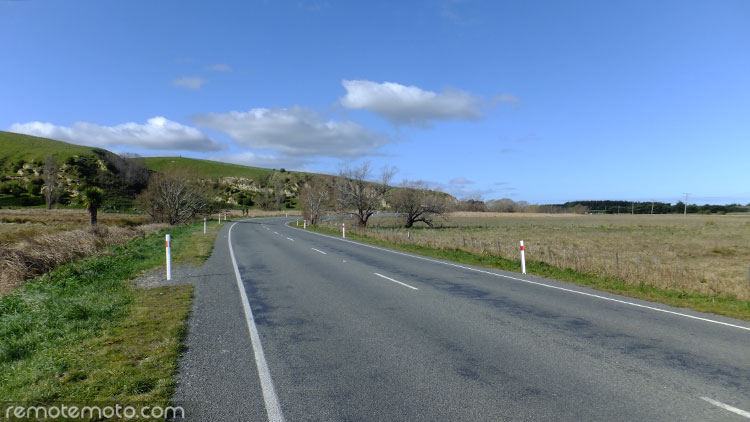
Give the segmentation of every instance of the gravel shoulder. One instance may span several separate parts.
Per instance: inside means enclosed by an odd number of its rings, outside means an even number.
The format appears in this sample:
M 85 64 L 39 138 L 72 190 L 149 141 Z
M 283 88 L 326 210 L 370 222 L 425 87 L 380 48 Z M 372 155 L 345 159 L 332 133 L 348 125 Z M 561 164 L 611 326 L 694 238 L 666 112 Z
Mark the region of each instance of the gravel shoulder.
M 226 224 L 218 234 L 212 255 L 202 267 L 180 266 L 174 269 L 172 283 L 192 283 L 195 288 L 192 308 L 188 323 L 188 333 L 185 343 L 186 349 L 180 359 L 173 405 L 184 407 L 187 421 L 264 420 L 266 416 L 262 393 L 251 344 L 240 298 L 238 293 L 227 242 L 227 233 L 231 224 Z M 165 283 L 163 268 L 161 273 L 144 275 L 140 285 L 149 287 Z

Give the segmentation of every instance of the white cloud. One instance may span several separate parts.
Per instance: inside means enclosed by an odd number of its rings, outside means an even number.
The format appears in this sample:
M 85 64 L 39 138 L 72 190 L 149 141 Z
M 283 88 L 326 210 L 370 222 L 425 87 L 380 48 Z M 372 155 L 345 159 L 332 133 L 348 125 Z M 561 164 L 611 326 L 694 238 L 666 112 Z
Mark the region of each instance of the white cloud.
M 220 72 L 230 72 L 233 70 L 229 65 L 225 64 L 214 64 L 207 67 L 208 70 Z
M 226 133 L 236 142 L 257 150 L 271 150 L 287 156 L 311 156 L 356 157 L 376 154 L 379 148 L 393 140 L 369 130 L 351 121 L 325 121 L 316 113 L 303 107 L 295 106 L 288 108 L 258 108 L 245 112 L 239 112 L 200 114 L 193 117 L 196 124 Z
M 204 79 L 199 77 L 182 77 L 176 79 L 172 81 L 172 85 L 175 86 L 184 88 L 192 90 L 198 90 L 208 81 Z
M 10 131 L 65 141 L 72 143 L 100 147 L 126 146 L 136 148 L 162 150 L 215 151 L 224 148 L 219 142 L 210 138 L 197 129 L 167 119 L 163 117 L 155 117 L 150 119 L 144 124 L 130 122 L 112 126 L 103 126 L 86 122 L 76 122 L 72 127 L 58 126 L 51 123 L 38 122 L 16 123 L 9 128 Z
M 449 184 L 462 185 L 473 184 L 474 182 L 464 177 L 455 177 L 449 181 Z
M 406 124 L 420 126 L 430 126 L 433 120 L 473 120 L 481 117 L 480 103 L 481 97 L 459 90 L 448 90 L 438 93 L 421 89 L 415 86 L 407 86 L 390 82 L 378 83 L 366 80 L 345 80 L 341 82 L 348 93 L 339 100 L 343 106 L 353 109 L 365 109 L 380 115 L 396 124 Z

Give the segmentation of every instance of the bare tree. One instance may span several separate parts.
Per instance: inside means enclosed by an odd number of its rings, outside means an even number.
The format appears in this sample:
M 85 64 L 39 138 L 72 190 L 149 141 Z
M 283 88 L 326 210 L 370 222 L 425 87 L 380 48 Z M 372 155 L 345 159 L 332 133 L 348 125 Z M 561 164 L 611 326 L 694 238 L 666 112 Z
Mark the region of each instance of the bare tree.
M 272 190 L 273 205 L 275 210 L 281 210 L 284 202 L 285 196 L 285 177 L 282 173 L 274 171 L 271 176 L 269 182 L 270 186 Z
M 317 225 L 324 207 L 331 196 L 332 196 L 330 191 L 331 185 L 323 176 L 314 176 L 307 181 L 300 191 L 299 197 L 302 204 L 303 214 L 304 218 L 312 225 Z
M 208 191 L 198 178 L 186 171 L 172 170 L 165 173 L 159 173 L 152 175 L 145 190 L 137 198 L 137 202 L 140 208 L 150 215 L 155 222 L 161 222 L 173 225 L 189 221 L 197 215 L 205 213 L 210 209 L 210 201 Z
M 358 225 L 366 228 L 369 217 L 378 209 L 383 206 L 389 183 L 396 171 L 395 168 L 383 168 L 379 182 L 374 182 L 368 181 L 371 175 L 370 162 L 365 162 L 358 167 L 343 167 L 340 171 L 336 187 L 336 192 L 338 196 L 338 204 L 341 209 L 351 209 L 356 210 L 358 218 Z
M 427 185 L 421 181 L 411 182 L 404 180 L 399 189 L 394 191 L 391 197 L 391 204 L 396 212 L 403 214 L 405 221 L 404 227 L 409 228 L 418 222 L 422 222 L 433 228 L 433 218 L 444 215 L 448 207 L 447 200 L 443 194 L 429 190 Z
M 116 157 L 117 159 L 112 160 L 113 163 L 118 170 L 120 178 L 128 185 L 145 186 L 149 178 L 149 172 L 142 157 L 134 153 L 124 153 Z
M 60 187 L 58 183 L 59 162 L 52 155 L 48 155 L 45 160 L 45 164 L 43 174 L 44 180 L 44 184 L 41 189 L 42 193 L 43 193 L 47 209 L 51 209 L 53 205 L 57 203 L 60 195 Z

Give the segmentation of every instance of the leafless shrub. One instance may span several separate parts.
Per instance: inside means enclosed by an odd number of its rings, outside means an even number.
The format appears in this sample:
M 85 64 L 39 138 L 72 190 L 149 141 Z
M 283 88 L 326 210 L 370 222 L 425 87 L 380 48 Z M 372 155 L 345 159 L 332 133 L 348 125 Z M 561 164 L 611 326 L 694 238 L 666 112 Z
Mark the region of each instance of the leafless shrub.
M 321 217 L 324 208 L 327 202 L 332 196 L 331 189 L 333 185 L 331 181 L 327 180 L 322 176 L 313 176 L 302 188 L 299 195 L 303 210 L 303 217 L 312 225 L 316 225 Z
M 48 155 L 45 160 L 43 175 L 44 179 L 44 184 L 41 190 L 44 196 L 47 209 L 51 209 L 53 205 L 57 203 L 61 193 L 60 183 L 58 182 L 59 163 L 53 155 Z
M 448 205 L 445 196 L 437 192 L 429 190 L 427 185 L 422 181 L 411 182 L 404 180 L 399 189 L 394 191 L 391 196 L 391 205 L 396 212 L 403 214 L 404 218 L 404 227 L 409 228 L 418 222 L 423 222 L 432 228 L 434 218 L 442 215 L 446 212 Z
M 151 216 L 154 222 L 165 223 L 172 225 L 183 223 L 189 221 L 198 215 L 207 213 L 210 207 L 209 193 L 206 187 L 200 182 L 199 178 L 184 170 L 177 170 L 155 174 L 150 178 L 147 189 L 137 197 L 137 202 L 140 208 Z
M 383 206 L 389 183 L 396 171 L 395 168 L 383 168 L 379 182 L 374 182 L 368 181 L 371 175 L 370 163 L 366 162 L 358 167 L 345 167 L 341 169 L 336 186 L 336 192 L 338 196 L 338 205 L 342 210 L 351 209 L 356 210 L 358 218 L 358 225 L 366 228 L 368 220 L 375 212 L 375 211 Z

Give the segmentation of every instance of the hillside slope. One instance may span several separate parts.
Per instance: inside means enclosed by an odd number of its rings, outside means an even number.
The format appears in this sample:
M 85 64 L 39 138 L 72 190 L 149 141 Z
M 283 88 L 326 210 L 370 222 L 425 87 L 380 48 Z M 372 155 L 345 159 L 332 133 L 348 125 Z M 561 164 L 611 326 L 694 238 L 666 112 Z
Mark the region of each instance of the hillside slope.
M 0 131 L 0 168 L 9 162 L 21 160 L 28 162 L 36 161 L 41 162 L 49 155 L 55 156 L 58 160 L 63 161 L 68 158 L 75 155 L 94 155 L 94 148 L 38 137 L 10 132 Z
M 264 168 L 253 167 L 235 164 L 199 159 L 180 157 L 144 157 L 145 166 L 150 170 L 157 172 L 163 172 L 173 167 L 182 168 L 188 168 L 204 177 L 214 179 L 225 177 L 239 177 L 253 179 L 260 179 L 268 177 L 272 170 Z

